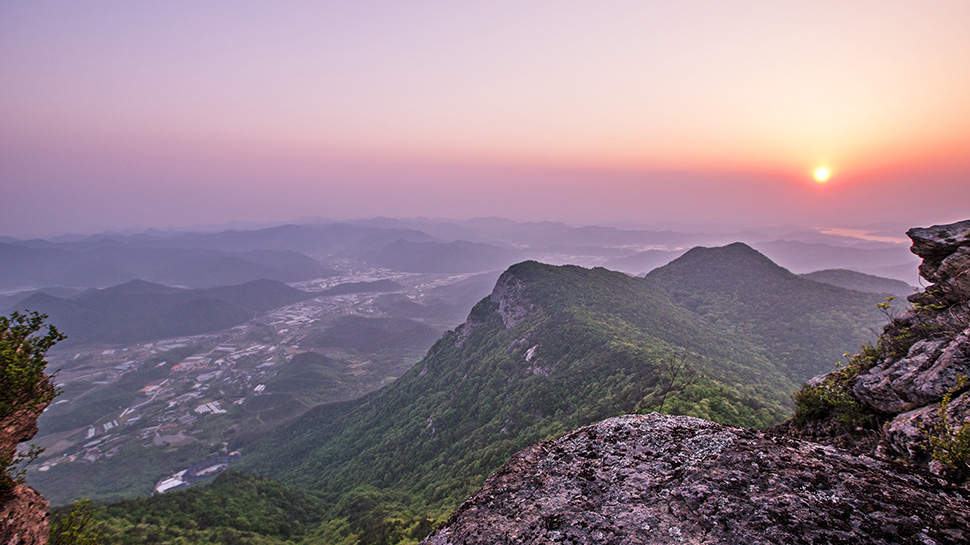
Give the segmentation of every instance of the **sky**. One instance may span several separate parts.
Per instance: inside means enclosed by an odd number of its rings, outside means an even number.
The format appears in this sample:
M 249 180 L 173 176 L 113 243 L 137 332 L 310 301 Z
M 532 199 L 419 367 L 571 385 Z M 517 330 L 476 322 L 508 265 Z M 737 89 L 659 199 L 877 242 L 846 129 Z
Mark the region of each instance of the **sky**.
M 849 227 L 890 221 L 917 226 L 970 218 L 970 2 L 955 0 L 676 1 L 359 1 L 349 2 L 37 1 L 0 4 L 0 237 L 247 221 L 270 222 L 310 216 L 344 219 L 376 216 L 460 218 L 490 216 L 584 224 L 720 223 L 747 226 L 793 223 L 821 227 Z M 830 168 L 831 178 L 823 185 L 812 178 L 816 167 Z

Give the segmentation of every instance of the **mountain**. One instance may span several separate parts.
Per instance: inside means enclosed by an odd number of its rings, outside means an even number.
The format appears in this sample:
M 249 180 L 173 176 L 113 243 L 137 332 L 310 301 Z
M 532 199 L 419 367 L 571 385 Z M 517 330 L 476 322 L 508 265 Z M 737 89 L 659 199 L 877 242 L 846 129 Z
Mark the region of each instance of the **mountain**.
M 8 295 L 0 295 L 0 309 L 13 308 L 21 301 L 37 293 L 42 293 L 66 299 L 71 299 L 80 295 L 83 290 L 59 287 L 46 287 L 35 290 L 22 291 Z
M 782 367 L 786 375 L 799 383 L 826 370 L 848 350 L 854 350 L 862 341 L 875 339 L 877 329 L 885 322 L 885 317 L 876 305 L 885 302 L 885 295 L 862 293 L 800 277 L 777 265 L 762 254 L 741 242 L 718 248 L 694 248 L 669 264 L 650 272 L 645 279 L 658 285 L 677 303 L 702 316 L 709 321 L 752 340 L 766 350 L 765 354 Z
M 259 442 L 234 444 L 246 453 L 239 468 L 303 486 L 339 500 L 359 486 L 373 487 L 378 501 L 400 504 L 421 516 L 439 517 L 482 484 L 484 476 L 502 464 L 514 451 L 569 429 L 622 413 L 660 409 L 735 424 L 763 426 L 780 421 L 789 411 L 789 395 L 793 391 L 808 367 L 792 358 L 776 358 L 765 343 L 780 344 L 773 335 L 760 335 L 750 327 L 756 319 L 779 322 L 778 329 L 792 330 L 806 323 L 794 309 L 814 296 L 825 302 L 853 292 L 796 277 L 745 246 L 725 249 L 738 276 L 716 281 L 704 294 L 725 291 L 718 299 L 729 303 L 730 313 L 708 317 L 678 303 L 672 278 L 641 279 L 606 270 L 523 262 L 509 268 L 500 278 L 490 296 L 477 303 L 462 326 L 445 334 L 418 364 L 394 383 L 361 399 L 318 407 Z M 818 344 L 828 352 L 841 353 L 858 345 L 869 336 L 858 324 L 845 325 L 873 307 L 869 299 L 859 296 L 853 301 L 866 308 L 855 314 L 840 306 L 836 317 L 826 321 L 820 305 L 810 308 L 815 330 L 824 333 Z M 682 257 L 681 272 L 701 276 L 709 272 L 689 270 L 721 261 L 704 250 Z M 756 311 L 738 328 L 725 321 L 746 305 Z M 757 290 L 737 289 L 745 274 L 766 275 Z M 357 531 L 345 520 L 327 539 L 340 540 Z M 764 315 L 760 309 L 774 306 L 786 310 L 778 316 Z M 786 306 L 792 285 L 800 302 Z M 387 536 L 399 531 L 379 520 Z M 838 348 L 825 344 L 842 340 L 847 331 L 849 339 Z M 780 346 L 786 354 L 801 348 Z
M 908 297 L 913 306 L 904 313 L 894 314 L 876 344 L 866 347 L 837 370 L 812 380 L 795 394 L 797 416 L 782 427 L 783 432 L 802 438 L 852 449 L 873 456 L 886 456 L 904 460 L 959 482 L 970 480 L 970 393 L 967 382 L 970 371 L 970 259 L 970 219 L 953 224 L 911 229 L 906 233 L 913 241 L 912 251 L 922 258 L 921 273 L 931 284 L 921 292 Z
M 66 299 L 39 292 L 17 303 L 12 310 L 31 310 L 47 314 L 51 323 L 71 335 L 61 346 L 81 345 L 96 342 L 115 343 L 136 342 L 216 331 L 244 323 L 256 314 L 305 299 L 312 295 L 271 280 L 257 280 L 238 285 L 189 290 L 170 287 L 140 280 L 133 281 L 108 288 L 87 290 L 73 299 Z
M 211 233 L 188 233 L 166 238 L 155 238 L 136 241 L 144 245 L 152 244 L 183 248 L 192 248 L 233 252 L 243 252 L 257 250 L 285 250 L 310 255 L 319 255 L 363 251 L 380 247 L 398 240 L 421 242 L 435 240 L 430 235 L 413 229 L 379 228 L 341 223 L 329 223 L 321 225 L 287 225 L 255 230 L 234 230 Z
M 828 269 L 800 275 L 814 281 L 833 285 L 862 292 L 884 294 L 890 294 L 896 296 L 907 296 L 914 293 L 914 288 L 908 284 L 899 280 L 861 273 L 844 269 Z

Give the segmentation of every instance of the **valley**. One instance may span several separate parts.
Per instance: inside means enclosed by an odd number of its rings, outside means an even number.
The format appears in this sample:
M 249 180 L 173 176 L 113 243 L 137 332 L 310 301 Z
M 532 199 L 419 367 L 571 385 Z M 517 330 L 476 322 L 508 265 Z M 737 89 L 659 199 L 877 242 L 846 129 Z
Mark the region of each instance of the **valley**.
M 353 399 L 393 381 L 423 356 L 429 346 L 449 326 L 417 301 L 428 301 L 445 308 L 451 300 L 437 295 L 435 290 L 468 279 L 472 274 L 419 274 L 349 266 L 338 276 L 293 284 L 312 297 L 262 314 L 245 323 L 222 331 L 129 345 L 95 345 L 51 352 L 50 365 L 63 392 L 41 419 L 41 434 L 33 441 L 46 450 L 33 467 L 31 480 L 57 504 L 81 496 L 112 500 L 167 491 L 189 483 L 173 476 L 212 457 L 229 456 L 228 439 L 261 434 L 319 404 Z M 352 321 L 350 335 L 340 325 Z

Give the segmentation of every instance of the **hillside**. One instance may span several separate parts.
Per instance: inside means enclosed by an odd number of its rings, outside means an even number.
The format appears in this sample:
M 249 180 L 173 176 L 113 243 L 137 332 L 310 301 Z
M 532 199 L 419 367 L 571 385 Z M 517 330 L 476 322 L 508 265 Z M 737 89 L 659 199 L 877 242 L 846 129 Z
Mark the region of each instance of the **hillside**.
M 676 302 L 724 329 L 749 339 L 765 349 L 765 354 L 782 367 L 787 376 L 798 383 L 827 370 L 848 350 L 854 350 L 863 340 L 873 340 L 886 318 L 875 305 L 885 302 L 885 295 L 862 293 L 800 277 L 777 265 L 760 253 L 745 244 L 737 243 L 719 248 L 694 248 L 669 264 L 648 274 L 645 280 L 656 284 Z
M 238 467 L 319 491 L 336 500 L 360 485 L 374 487 L 381 502 L 401 504 L 413 512 L 438 518 L 482 484 L 484 476 L 502 464 L 516 449 L 616 414 L 658 409 L 732 424 L 762 427 L 777 422 L 789 412 L 788 397 L 801 379 L 793 376 L 793 358 L 775 358 L 763 342 L 780 340 L 726 323 L 734 314 L 706 317 L 675 303 L 677 290 L 689 290 L 690 274 L 679 289 L 673 279 L 637 279 L 612 271 L 526 262 L 511 267 L 501 276 L 491 295 L 477 304 L 464 324 L 442 337 L 423 360 L 397 382 L 360 400 L 318 407 L 259 443 L 233 445 L 248 453 Z M 749 249 L 742 250 L 730 264 L 751 274 L 766 274 L 757 293 L 737 289 L 736 278 L 713 283 L 706 292 L 738 306 L 790 308 L 784 302 L 792 293 L 781 288 L 793 279 L 800 290 L 793 309 L 814 296 L 824 302 L 848 291 L 798 278 Z M 842 307 L 827 321 L 819 303 L 808 316 L 825 343 L 840 339 L 846 329 L 857 333 L 841 346 L 822 345 L 827 351 L 840 353 L 857 346 L 868 337 L 859 327 L 846 328 L 844 318 L 857 316 Z M 791 330 L 803 324 L 796 312 L 776 316 L 779 330 Z M 692 381 L 670 376 L 671 362 L 683 362 L 689 372 L 701 373 Z M 691 267 L 711 267 L 706 251 L 685 257 Z M 745 323 L 773 318 L 754 311 Z M 868 310 L 873 302 L 863 297 L 853 301 Z M 343 538 L 364 528 L 344 528 Z M 782 347 L 787 355 L 801 347 Z M 754 293 L 760 300 L 745 300 Z

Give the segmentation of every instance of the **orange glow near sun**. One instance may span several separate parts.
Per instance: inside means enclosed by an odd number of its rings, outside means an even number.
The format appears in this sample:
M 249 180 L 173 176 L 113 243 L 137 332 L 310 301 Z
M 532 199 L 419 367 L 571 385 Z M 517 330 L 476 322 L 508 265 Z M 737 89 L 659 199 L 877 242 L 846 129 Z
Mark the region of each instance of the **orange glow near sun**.
M 821 184 L 825 183 L 829 180 L 831 176 L 831 171 L 826 167 L 818 167 L 814 172 L 814 178 L 817 183 Z

